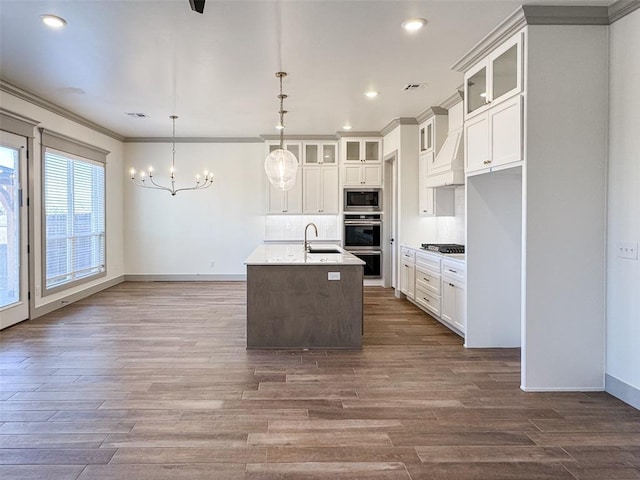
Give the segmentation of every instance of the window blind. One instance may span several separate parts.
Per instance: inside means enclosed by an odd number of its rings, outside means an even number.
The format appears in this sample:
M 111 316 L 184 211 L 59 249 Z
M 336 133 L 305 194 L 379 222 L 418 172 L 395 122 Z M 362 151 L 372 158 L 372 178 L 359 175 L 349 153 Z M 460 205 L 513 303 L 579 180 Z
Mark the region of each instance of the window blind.
M 105 273 L 105 164 L 57 151 L 47 147 L 44 154 L 44 224 L 45 246 L 45 290 L 54 288 Z

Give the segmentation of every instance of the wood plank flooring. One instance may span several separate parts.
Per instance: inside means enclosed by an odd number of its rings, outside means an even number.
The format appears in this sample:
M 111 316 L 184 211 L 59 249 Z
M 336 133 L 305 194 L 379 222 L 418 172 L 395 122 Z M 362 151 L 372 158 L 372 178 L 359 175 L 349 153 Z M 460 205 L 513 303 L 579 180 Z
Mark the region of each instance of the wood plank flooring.
M 90 480 L 309 479 L 465 480 L 544 479 L 590 480 L 640 479 L 640 412 L 605 393 L 524 393 L 519 389 L 520 353 L 515 349 L 464 350 L 461 339 L 405 300 L 395 299 L 391 289 L 366 288 L 364 348 L 360 351 L 270 351 L 245 349 L 245 285 L 241 283 L 124 283 L 39 319 L 14 326 L 0 333 L 0 479 Z

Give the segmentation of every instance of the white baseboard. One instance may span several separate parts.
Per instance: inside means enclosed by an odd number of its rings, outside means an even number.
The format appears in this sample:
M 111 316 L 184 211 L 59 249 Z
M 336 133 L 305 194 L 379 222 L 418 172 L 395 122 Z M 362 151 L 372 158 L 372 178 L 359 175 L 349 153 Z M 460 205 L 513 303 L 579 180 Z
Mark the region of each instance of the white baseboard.
M 640 389 L 632 386 L 606 373 L 605 378 L 605 391 L 635 408 L 640 410 Z
M 521 385 L 520 387 L 522 391 L 529 392 L 536 392 L 540 393 L 545 392 L 597 392 L 604 391 L 604 387 L 562 387 L 525 387 Z
M 124 276 L 125 281 L 138 282 L 214 282 L 246 282 L 246 274 L 128 274 Z
M 35 319 L 75 302 L 83 299 L 108 288 L 112 287 L 125 281 L 125 276 L 119 276 L 88 288 L 65 297 L 35 308 L 30 313 L 30 319 Z

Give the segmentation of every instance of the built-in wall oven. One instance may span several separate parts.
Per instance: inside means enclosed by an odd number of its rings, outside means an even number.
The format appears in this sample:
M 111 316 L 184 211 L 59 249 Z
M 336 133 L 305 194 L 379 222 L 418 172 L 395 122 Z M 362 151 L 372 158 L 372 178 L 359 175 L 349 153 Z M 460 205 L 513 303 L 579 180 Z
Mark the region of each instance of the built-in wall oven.
M 361 259 L 365 262 L 364 271 L 364 276 L 368 278 L 381 278 L 382 274 L 382 214 L 367 213 L 353 214 L 346 213 L 344 216 L 344 248 L 351 253 Z

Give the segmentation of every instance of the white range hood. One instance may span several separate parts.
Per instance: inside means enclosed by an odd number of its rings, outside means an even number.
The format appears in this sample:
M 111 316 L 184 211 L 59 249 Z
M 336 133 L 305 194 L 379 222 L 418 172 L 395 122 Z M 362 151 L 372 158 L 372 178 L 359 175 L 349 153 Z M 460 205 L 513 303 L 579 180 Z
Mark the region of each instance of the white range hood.
M 448 111 L 449 127 L 447 136 L 441 147 L 431 162 L 427 163 L 426 182 L 426 187 L 431 188 L 446 187 L 464 185 L 465 182 L 464 171 L 463 118 L 463 103 L 460 98 L 459 102 L 450 107 Z

